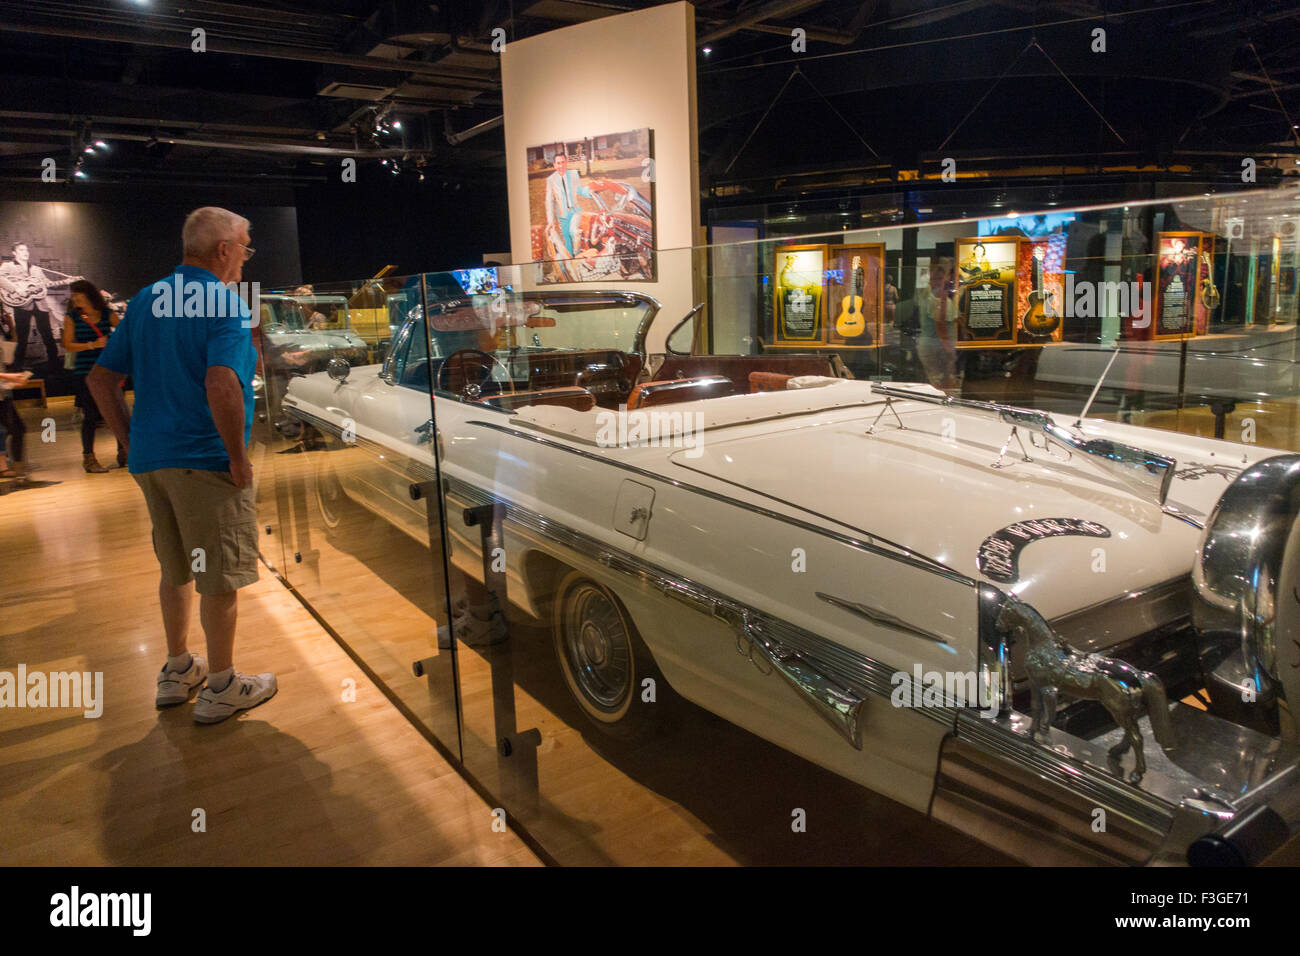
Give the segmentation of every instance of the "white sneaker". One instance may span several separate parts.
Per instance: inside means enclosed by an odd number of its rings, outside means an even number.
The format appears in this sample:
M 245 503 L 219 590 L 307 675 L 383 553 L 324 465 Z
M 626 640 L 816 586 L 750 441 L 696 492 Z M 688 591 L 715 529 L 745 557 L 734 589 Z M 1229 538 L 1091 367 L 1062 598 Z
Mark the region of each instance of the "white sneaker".
M 208 663 L 200 655 L 192 654 L 192 660 L 188 669 L 183 672 L 168 670 L 166 663 L 157 677 L 157 686 L 156 707 L 161 708 L 173 706 L 187 702 L 203 683 L 209 671 Z
M 202 724 L 215 724 L 223 721 L 239 711 L 252 708 L 274 697 L 278 689 L 276 678 L 273 674 L 246 675 L 237 672 L 225 689 L 218 693 L 208 686 L 198 695 L 194 712 L 194 722 Z
M 462 594 L 451 605 L 452 621 L 458 629 L 461 624 L 461 620 L 469 611 L 468 597 Z M 451 628 L 447 623 L 437 627 L 437 644 L 440 649 L 448 649 L 451 645 Z

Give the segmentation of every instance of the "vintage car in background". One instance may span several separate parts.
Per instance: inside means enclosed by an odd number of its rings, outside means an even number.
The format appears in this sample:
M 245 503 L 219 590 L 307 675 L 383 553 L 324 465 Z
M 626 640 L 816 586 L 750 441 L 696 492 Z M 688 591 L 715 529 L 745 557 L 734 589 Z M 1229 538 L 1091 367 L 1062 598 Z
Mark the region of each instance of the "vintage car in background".
M 290 381 L 283 407 L 326 441 L 314 485 L 325 524 L 336 528 L 346 500 L 428 545 L 433 495 L 446 494 L 446 541 L 454 573 L 492 587 L 479 531 L 452 516 L 486 506 L 499 519 L 505 600 L 549 624 L 557 666 L 568 690 L 594 724 L 614 734 L 650 731 L 668 710 L 638 693 L 646 677 L 662 678 L 680 696 L 778 745 L 1027 861 L 1046 863 L 1255 863 L 1300 828 L 1300 767 L 1295 710 L 1300 690 L 1300 455 L 1092 419 L 951 398 L 927 386 L 854 381 L 827 355 L 690 355 L 688 320 L 678 325 L 664 355 L 646 355 L 646 335 L 659 306 L 644 294 L 515 294 L 491 305 L 409 317 L 383 365 L 332 368 Z
M 269 420 L 274 424 L 283 424 L 280 408 L 286 385 L 292 377 L 324 370 L 332 358 L 339 357 L 353 364 L 366 364 L 370 355 L 366 342 L 350 328 L 347 298 L 335 295 L 296 295 L 267 293 L 259 296 L 259 321 L 253 330 L 261 361 L 261 377 L 265 385 Z
M 1223 437 L 1223 417 L 1239 406 L 1276 402 L 1294 402 L 1300 395 L 1300 337 L 1295 326 L 1276 326 L 1179 341 L 1120 341 L 1109 347 L 1085 344 L 1064 344 L 1045 349 L 1037 361 L 1034 376 L 1035 393 L 1045 400 L 1083 401 L 1100 379 L 1102 396 L 1126 396 L 1126 405 L 1149 410 L 1171 409 L 1194 403 L 1209 406 L 1218 419 L 1218 436 Z

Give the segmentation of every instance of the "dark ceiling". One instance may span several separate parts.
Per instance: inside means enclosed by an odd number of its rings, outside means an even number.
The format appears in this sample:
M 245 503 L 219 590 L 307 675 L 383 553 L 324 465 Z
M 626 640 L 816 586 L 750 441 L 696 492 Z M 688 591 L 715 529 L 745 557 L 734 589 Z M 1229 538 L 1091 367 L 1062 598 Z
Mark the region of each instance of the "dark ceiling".
M 895 181 L 953 156 L 968 169 L 1031 167 L 1196 168 L 1205 176 L 1239 177 L 1241 156 L 1252 156 L 1269 177 L 1295 171 L 1300 113 L 1300 4 L 1271 0 L 1044 0 L 867 0 L 701 0 L 696 9 L 702 189 L 779 192 L 782 181 L 859 169 L 861 182 Z M 210 0 L 0 0 L 0 181 L 38 181 L 41 159 L 54 157 L 61 180 L 78 158 L 88 179 L 96 182 L 305 185 L 334 178 L 345 156 L 401 177 L 500 187 L 504 174 L 499 73 L 492 31 L 499 26 L 511 40 L 654 3 L 559 0 L 433 4 L 369 0 L 239 3 Z M 592 78 L 606 97 L 653 77 Z M 206 30 L 206 53 L 191 51 L 193 29 Z M 792 51 L 794 29 L 806 31 L 806 52 Z M 1092 50 L 1096 28 L 1105 29 L 1106 52 Z M 581 50 L 569 66 L 581 76 Z M 380 119 L 399 127 L 376 133 Z M 97 139 L 110 147 L 85 154 Z

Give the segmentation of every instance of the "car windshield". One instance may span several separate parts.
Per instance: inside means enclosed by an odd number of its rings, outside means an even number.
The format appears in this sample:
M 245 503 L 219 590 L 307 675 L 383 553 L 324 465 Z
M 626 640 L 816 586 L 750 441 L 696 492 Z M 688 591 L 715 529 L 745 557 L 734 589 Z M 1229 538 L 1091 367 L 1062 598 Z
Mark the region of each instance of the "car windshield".
M 566 387 L 587 388 L 593 396 L 626 395 L 645 359 L 645 336 L 660 306 L 653 298 L 635 293 L 613 292 L 571 293 L 539 292 L 515 293 L 499 290 L 489 293 L 428 297 L 427 340 L 424 307 L 417 304 L 409 309 L 383 373 L 394 383 L 422 390 L 432 388 L 458 398 L 470 400 L 510 391 Z
M 262 325 L 270 331 L 279 332 L 340 331 L 350 329 L 347 299 L 341 296 L 319 295 L 300 295 L 296 296 L 263 296 L 261 300 Z
M 430 339 L 435 359 L 459 350 L 502 351 L 611 350 L 640 354 L 645 350 L 645 334 L 660 307 L 650 296 L 633 293 L 512 293 L 500 289 L 494 293 L 462 295 L 458 298 L 429 297 Z M 407 312 L 407 321 L 420 321 L 425 311 L 418 303 Z
M 515 293 L 499 290 L 491 293 L 466 295 L 430 302 L 431 337 L 435 354 L 447 355 L 462 348 L 475 348 L 485 351 L 537 351 L 606 349 L 635 354 L 644 350 L 644 336 L 659 307 L 651 297 L 632 293 L 571 293 L 561 294 L 542 292 Z

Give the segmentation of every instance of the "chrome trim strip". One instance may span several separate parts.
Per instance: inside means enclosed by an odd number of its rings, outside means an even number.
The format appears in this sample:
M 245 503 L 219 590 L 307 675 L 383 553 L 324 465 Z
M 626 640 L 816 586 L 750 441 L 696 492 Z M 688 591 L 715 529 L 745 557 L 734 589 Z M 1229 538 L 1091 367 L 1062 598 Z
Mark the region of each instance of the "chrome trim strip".
M 832 539 L 856 549 L 886 557 L 974 588 L 979 583 L 974 579 L 934 559 L 918 554 L 884 538 L 839 522 L 835 522 L 867 536 L 871 540 L 865 541 L 750 503 L 743 503 L 731 497 L 608 457 L 595 454 L 542 436 L 531 434 L 500 424 L 472 419 L 465 423 L 495 430 L 582 457 L 692 493 L 747 510 L 796 527 L 808 532 Z M 818 517 L 826 517 L 791 503 L 789 506 Z M 903 553 L 883 548 L 878 542 L 900 549 Z
M 944 636 L 915 626 L 885 611 L 857 602 L 818 591 L 815 595 L 822 600 L 841 609 L 893 630 L 934 642 L 946 647 L 952 646 Z
M 1184 619 L 1190 620 L 1192 587 L 1189 575 L 1184 575 L 1110 598 L 1059 616 L 1049 622 L 1053 629 L 1079 650 L 1091 652 L 1176 623 Z
M 1104 771 L 1082 762 L 1068 759 L 1035 743 L 1027 735 L 1014 731 L 1004 718 L 984 719 L 977 714 L 958 713 L 955 736 L 969 741 L 985 752 L 996 755 L 1031 771 L 1068 790 L 1095 800 L 1097 805 L 1165 833 L 1172 824 L 1176 806 L 1159 797 L 1135 787 Z
M 1166 503 L 1163 507 L 1163 513 L 1183 522 L 1198 530 L 1204 530 L 1205 524 L 1198 519 Z

